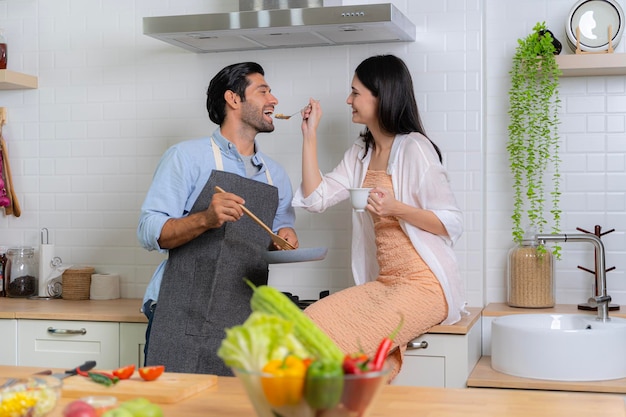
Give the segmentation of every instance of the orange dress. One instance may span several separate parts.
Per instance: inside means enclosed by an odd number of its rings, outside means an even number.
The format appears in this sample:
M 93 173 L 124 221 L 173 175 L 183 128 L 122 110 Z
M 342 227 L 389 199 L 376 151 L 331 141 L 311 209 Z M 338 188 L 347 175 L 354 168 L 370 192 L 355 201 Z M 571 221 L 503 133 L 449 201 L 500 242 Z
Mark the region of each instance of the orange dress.
M 356 353 L 362 349 L 367 355 L 373 355 L 382 339 L 390 334 L 404 316 L 404 323 L 393 344 L 401 348 L 394 350 L 387 360 L 393 367 L 392 378 L 399 372 L 407 343 L 444 320 L 447 315 L 447 303 L 440 284 L 438 280 L 416 251 L 395 217 L 381 217 L 368 212 L 373 218 L 375 230 L 378 263 L 380 270 L 379 275 L 375 281 L 347 288 L 323 298 L 309 306 L 304 312 L 332 338 L 345 353 Z M 390 177 L 385 171 L 368 171 L 362 187 L 373 187 L 378 186 L 393 190 Z

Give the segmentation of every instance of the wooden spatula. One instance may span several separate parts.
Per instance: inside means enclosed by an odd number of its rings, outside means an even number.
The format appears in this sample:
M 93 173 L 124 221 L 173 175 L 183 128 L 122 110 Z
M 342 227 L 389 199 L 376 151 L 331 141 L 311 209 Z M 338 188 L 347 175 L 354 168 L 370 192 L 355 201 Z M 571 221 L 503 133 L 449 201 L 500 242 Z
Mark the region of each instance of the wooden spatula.
M 8 153 L 6 143 L 2 135 L 1 126 L 0 124 L 0 150 L 2 154 L 4 166 L 3 172 L 5 173 L 5 185 L 7 192 L 9 198 L 11 202 L 11 206 L 5 207 L 5 214 L 8 215 L 12 214 L 16 217 L 20 217 L 21 213 L 21 208 L 14 190 L 12 177 L 10 165 L 8 157 Z
M 280 248 L 284 250 L 292 250 L 296 248 L 289 243 L 289 242 L 276 234 L 264 223 L 255 215 L 248 209 L 244 205 L 240 204 L 240 206 L 246 215 L 247 214 L 249 216 L 271 236 L 273 242 Z M 220 186 L 215 186 L 215 190 L 222 193 L 226 192 Z

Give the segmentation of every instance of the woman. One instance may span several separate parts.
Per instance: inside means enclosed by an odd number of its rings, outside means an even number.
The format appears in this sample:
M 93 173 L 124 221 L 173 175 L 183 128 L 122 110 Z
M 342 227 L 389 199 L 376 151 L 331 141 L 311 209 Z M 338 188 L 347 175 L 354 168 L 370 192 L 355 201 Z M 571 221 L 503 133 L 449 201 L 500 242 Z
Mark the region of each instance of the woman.
M 352 121 L 366 126 L 360 137 L 345 153 L 342 161 L 331 173 L 321 176 L 317 158 L 317 129 L 322 113 L 319 101 L 311 99 L 302 123 L 303 141 L 302 182 L 294 197 L 293 205 L 314 212 L 320 212 L 350 197 L 348 188 L 363 187 L 372 188 L 365 213 L 353 212 L 352 268 L 356 286 L 337 292 L 311 305 L 304 311 L 347 353 L 362 351 L 371 356 L 382 339 L 390 334 L 403 317 L 404 323 L 394 342 L 400 349 L 393 349 L 388 360 L 394 365 L 393 376 L 399 372 L 407 342 L 438 324 L 452 324 L 459 320 L 464 310 L 463 284 L 452 247 L 462 233 L 462 217 L 450 187 L 446 171 L 441 163 L 441 154 L 437 146 L 426 137 L 419 116 L 410 73 L 402 60 L 390 54 L 367 58 L 356 68 L 347 102 L 352 108 Z

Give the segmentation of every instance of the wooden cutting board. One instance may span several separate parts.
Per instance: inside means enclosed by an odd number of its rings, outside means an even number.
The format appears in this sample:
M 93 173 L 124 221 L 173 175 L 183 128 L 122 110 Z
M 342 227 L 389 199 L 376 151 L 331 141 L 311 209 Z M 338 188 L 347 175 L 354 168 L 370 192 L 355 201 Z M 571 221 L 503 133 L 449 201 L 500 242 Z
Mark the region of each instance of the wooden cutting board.
M 113 395 L 120 401 L 141 397 L 145 398 L 153 402 L 166 404 L 178 402 L 199 392 L 207 389 L 217 384 L 217 375 L 174 373 L 165 372 L 156 381 L 143 381 L 137 372 L 129 379 L 120 381 L 116 384 L 108 387 L 93 381 L 87 377 L 77 375 L 63 379 L 62 397 L 77 398 L 96 395 Z

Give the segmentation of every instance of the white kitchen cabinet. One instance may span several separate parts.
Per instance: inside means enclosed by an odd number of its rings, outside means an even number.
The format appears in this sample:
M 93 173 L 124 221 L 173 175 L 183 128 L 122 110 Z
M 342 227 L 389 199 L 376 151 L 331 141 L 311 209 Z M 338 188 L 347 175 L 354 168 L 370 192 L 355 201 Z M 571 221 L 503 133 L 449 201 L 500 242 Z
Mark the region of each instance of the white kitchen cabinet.
M 404 357 L 404 361 L 401 371 L 391 384 L 395 385 L 423 386 L 434 387 L 465 388 L 468 377 L 481 356 L 481 321 L 480 319 L 464 334 L 427 333 L 410 342 Z
M 110 322 L 77 321 L 63 320 L 39 320 L 19 319 L 17 326 L 17 365 L 32 366 L 51 368 L 66 368 L 70 369 L 88 360 L 95 360 L 99 369 L 114 369 L 119 366 L 120 350 L 120 323 Z
M 120 353 L 119 366 L 124 366 L 134 364 L 138 367 L 142 367 L 144 363 L 144 358 L 145 336 L 147 325 L 146 323 L 120 323 Z
M 2 334 L 2 347 L 0 350 L 0 365 L 17 365 L 17 320 L 13 319 L 0 319 L 0 334 Z

